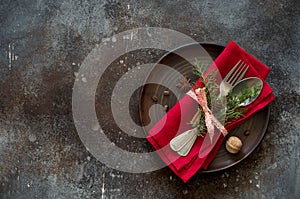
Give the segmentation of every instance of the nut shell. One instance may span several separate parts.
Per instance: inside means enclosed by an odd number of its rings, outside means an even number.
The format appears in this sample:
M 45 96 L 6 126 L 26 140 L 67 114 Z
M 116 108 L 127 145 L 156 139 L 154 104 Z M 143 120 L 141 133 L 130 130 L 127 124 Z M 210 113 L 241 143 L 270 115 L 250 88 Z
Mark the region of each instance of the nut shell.
M 152 100 L 155 102 L 159 101 L 158 100 L 157 96 L 153 95 L 155 96 L 152 96 Z
M 167 111 L 169 107 L 167 106 L 169 105 L 164 105 L 164 110 Z
M 235 136 L 231 136 L 231 138 L 230 136 L 226 142 L 226 146 L 225 146 L 228 152 L 234 154 L 238 153 L 240 150 L 243 144 L 240 138 L 239 138 Z
M 169 90 L 166 90 L 162 93 L 166 96 L 169 96 L 170 93 Z

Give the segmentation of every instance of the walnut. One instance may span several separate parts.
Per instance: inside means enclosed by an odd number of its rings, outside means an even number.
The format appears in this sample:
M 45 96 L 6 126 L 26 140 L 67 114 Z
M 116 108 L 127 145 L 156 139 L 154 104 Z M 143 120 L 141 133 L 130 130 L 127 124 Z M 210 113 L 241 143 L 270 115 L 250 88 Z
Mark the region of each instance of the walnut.
M 231 136 L 231 138 L 230 136 L 226 142 L 226 148 L 229 153 L 235 154 L 239 152 L 243 144 L 240 138 L 239 138 L 235 136 Z

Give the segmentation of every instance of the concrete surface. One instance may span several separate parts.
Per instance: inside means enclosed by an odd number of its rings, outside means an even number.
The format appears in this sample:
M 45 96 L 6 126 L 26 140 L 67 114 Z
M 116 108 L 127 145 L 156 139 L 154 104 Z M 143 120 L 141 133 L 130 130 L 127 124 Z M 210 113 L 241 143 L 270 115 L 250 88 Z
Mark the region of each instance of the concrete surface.
M 275 0 L 204 1 L 165 1 L 161 0 L 149 1 L 136 1 L 132 0 L 118 1 L 72 0 L 56 1 L 34 0 L 0 0 L 0 137 L 0 198 L 146 198 L 297 198 L 300 194 L 300 149 L 299 145 L 300 119 L 300 85 L 299 81 L 300 31 L 300 4 L 298 0 Z M 198 41 L 206 41 L 226 45 L 230 40 L 234 40 L 241 46 L 269 66 L 272 70 L 267 80 L 274 89 L 276 100 L 272 103 L 269 127 L 263 140 L 254 153 L 237 165 L 226 170 L 209 174 L 197 174 L 185 185 L 167 168 L 144 174 L 134 174 L 122 172 L 109 168 L 94 158 L 83 145 L 78 136 L 73 122 L 72 111 L 72 89 L 76 73 L 85 57 L 94 46 L 113 34 L 134 28 L 148 26 L 170 28 L 186 34 Z M 127 150 L 138 152 L 152 149 L 145 140 L 131 138 L 125 134 L 114 135 L 120 130 L 111 122 L 111 117 L 103 112 L 110 103 L 104 100 L 112 88 L 109 81 L 117 81 L 116 71 L 121 74 L 127 71 L 128 66 L 156 61 L 162 53 L 155 50 L 142 50 L 121 64 L 114 63 L 108 73 L 108 78 L 104 79 L 100 87 L 108 92 L 100 93 L 96 104 L 99 120 L 105 123 L 104 130 L 114 142 Z M 137 113 L 133 113 L 133 117 L 137 120 Z

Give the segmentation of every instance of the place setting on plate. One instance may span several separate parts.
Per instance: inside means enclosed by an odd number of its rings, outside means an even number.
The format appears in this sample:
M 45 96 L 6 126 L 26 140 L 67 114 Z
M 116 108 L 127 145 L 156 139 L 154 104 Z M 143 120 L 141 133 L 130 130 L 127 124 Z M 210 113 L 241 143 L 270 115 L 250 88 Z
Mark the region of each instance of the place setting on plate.
M 213 172 L 228 168 L 238 163 L 250 155 L 262 140 L 267 128 L 270 111 L 270 104 L 274 99 L 273 90 L 265 80 L 270 71 L 268 67 L 232 41 L 225 47 L 214 44 L 208 44 L 194 43 L 183 46 L 168 53 L 157 62 L 157 66 L 161 64 L 167 65 L 180 73 L 183 77 L 162 73 L 155 64 L 150 75 L 161 77 L 157 84 L 147 84 L 147 79 L 141 91 L 139 109 L 141 121 L 147 134 L 147 139 L 159 156 L 172 171 L 181 179 L 186 182 L 197 173 Z M 209 58 L 215 61 L 211 63 L 205 63 L 206 57 L 194 57 L 193 51 L 197 49 L 197 45 L 201 45 L 208 53 Z M 179 98 L 167 88 L 163 86 L 165 82 L 174 85 L 181 94 Z M 154 104 L 159 104 L 164 107 L 164 112 L 158 111 L 149 116 L 150 109 Z M 188 61 L 177 55 L 179 51 L 190 55 L 189 60 L 196 60 L 193 65 Z

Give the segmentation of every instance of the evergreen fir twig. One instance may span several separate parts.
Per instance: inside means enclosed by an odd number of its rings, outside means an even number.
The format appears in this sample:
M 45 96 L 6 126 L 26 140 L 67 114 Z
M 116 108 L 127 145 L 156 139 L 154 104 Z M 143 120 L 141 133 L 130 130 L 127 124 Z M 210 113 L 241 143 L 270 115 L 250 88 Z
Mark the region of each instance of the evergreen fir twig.
M 243 116 L 245 112 L 245 109 L 240 107 L 240 104 L 247 99 L 256 96 L 261 88 L 256 87 L 253 89 L 245 89 L 238 97 L 231 92 L 229 92 L 226 98 L 218 99 L 219 88 L 219 84 L 215 81 L 217 72 L 216 70 L 212 70 L 208 72 L 204 75 L 204 73 L 209 66 L 202 64 L 196 59 L 194 69 L 194 74 L 196 74 L 206 89 L 206 95 L 209 109 L 211 109 L 212 105 L 217 106 L 224 106 L 226 103 L 226 111 L 221 111 L 221 108 L 219 112 L 215 113 L 215 118 L 225 118 L 225 125 L 226 125 Z M 207 130 L 205 122 L 205 118 L 204 113 L 201 107 L 198 107 L 197 117 L 192 119 L 190 123 L 193 127 L 198 127 L 199 135 L 203 136 L 203 132 Z

